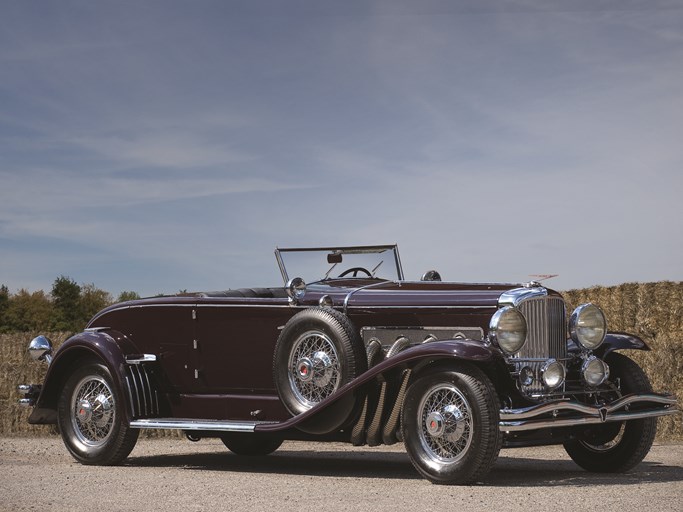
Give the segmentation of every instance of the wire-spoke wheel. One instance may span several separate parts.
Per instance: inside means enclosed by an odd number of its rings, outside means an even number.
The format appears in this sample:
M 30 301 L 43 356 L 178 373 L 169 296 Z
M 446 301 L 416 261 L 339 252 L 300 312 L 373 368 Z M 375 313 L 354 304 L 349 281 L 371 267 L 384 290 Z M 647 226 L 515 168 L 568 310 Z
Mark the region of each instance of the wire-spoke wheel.
M 457 462 L 465 454 L 471 443 L 474 426 L 471 408 L 468 402 L 456 386 L 439 384 L 430 389 L 424 396 L 419 407 L 419 413 L 421 418 L 420 429 L 420 438 L 426 455 L 435 461 L 443 463 Z
M 77 461 L 87 464 L 109 465 L 118 463 L 126 458 L 136 443 L 139 431 L 128 427 L 123 417 L 123 403 L 115 389 L 109 370 L 103 364 L 91 363 L 80 367 L 68 379 L 61 393 L 58 404 L 58 421 L 63 440 L 67 448 Z
M 440 368 L 419 376 L 408 388 L 402 413 L 402 430 L 405 446 L 412 463 L 421 474 L 434 483 L 441 484 L 468 484 L 483 478 L 497 458 L 503 440 L 498 428 L 499 418 L 499 402 L 493 386 L 486 375 L 476 367 L 462 362 L 447 368 Z
M 301 335 L 294 343 L 290 352 L 289 363 L 288 367 L 290 384 L 295 396 L 304 407 L 311 407 L 325 399 L 338 389 L 341 375 L 341 369 L 339 359 L 333 342 L 324 332 L 316 331 L 309 331 Z
M 276 388 L 283 403 L 292 415 L 298 415 L 316 406 L 367 369 L 367 357 L 363 343 L 357 331 L 346 316 L 332 308 L 311 308 L 302 311 L 293 316 L 283 329 L 276 344 L 273 363 Z M 348 394 L 324 409 L 324 414 L 313 417 L 297 426 L 300 430 L 315 434 L 325 434 L 335 430 L 352 420 L 360 402 L 353 394 Z
M 99 446 L 105 443 L 111 434 L 116 418 L 115 404 L 113 393 L 104 378 L 98 375 L 91 375 L 83 378 L 76 385 L 72 394 L 71 403 L 72 414 L 71 415 L 72 425 L 75 434 L 82 443 L 92 446 Z

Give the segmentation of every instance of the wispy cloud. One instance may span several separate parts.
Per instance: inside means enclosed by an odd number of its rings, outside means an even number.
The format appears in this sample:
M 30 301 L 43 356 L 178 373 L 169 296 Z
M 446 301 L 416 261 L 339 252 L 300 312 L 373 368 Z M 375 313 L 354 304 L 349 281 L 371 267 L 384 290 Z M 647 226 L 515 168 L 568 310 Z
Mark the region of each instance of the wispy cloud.
M 208 142 L 200 137 L 189 133 L 165 133 L 131 138 L 120 136 L 82 137 L 73 138 L 70 142 L 79 146 L 84 150 L 104 158 L 117 166 L 130 167 L 154 167 L 192 169 L 245 162 L 255 158 L 247 154 L 226 148 L 228 143 Z

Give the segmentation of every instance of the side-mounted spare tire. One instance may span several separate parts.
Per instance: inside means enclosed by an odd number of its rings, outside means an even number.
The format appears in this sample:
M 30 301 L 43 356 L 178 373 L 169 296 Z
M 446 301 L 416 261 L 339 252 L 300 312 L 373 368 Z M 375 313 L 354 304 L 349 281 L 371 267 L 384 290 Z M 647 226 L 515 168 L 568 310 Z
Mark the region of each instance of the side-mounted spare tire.
M 340 388 L 367 370 L 367 357 L 363 342 L 350 320 L 340 312 L 329 308 L 310 308 L 302 311 L 293 316 L 282 330 L 276 345 L 274 355 L 274 380 L 280 398 L 292 416 L 304 413 L 335 393 Z M 314 434 L 325 434 L 335 431 L 354 419 L 360 401 L 353 393 L 342 397 L 316 415 L 296 426 L 302 431 Z

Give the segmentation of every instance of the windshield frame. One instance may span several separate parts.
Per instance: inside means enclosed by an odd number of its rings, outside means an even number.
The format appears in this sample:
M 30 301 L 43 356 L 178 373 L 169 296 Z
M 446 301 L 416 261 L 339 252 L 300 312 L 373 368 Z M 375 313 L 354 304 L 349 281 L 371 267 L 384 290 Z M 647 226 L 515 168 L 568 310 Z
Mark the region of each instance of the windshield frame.
M 404 281 L 404 276 L 402 266 L 398 250 L 398 246 L 394 244 L 389 245 L 353 246 L 332 247 L 286 248 L 276 247 L 275 254 L 284 282 L 287 283 L 293 278 L 303 276 L 289 276 L 283 258 L 283 253 L 310 252 L 323 252 L 339 254 L 378 254 L 390 251 L 393 253 L 397 276 L 399 281 Z M 315 282 L 325 280 L 325 276 L 321 276 Z

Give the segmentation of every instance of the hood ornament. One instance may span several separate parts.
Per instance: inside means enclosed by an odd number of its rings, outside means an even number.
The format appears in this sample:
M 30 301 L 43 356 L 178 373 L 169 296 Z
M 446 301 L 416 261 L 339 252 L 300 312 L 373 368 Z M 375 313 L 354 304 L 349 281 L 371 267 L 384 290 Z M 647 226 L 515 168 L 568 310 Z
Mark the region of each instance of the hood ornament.
M 527 288 L 541 287 L 541 282 L 559 276 L 559 274 L 534 274 L 528 276 L 534 279 L 527 283 L 524 283 L 524 287 Z

